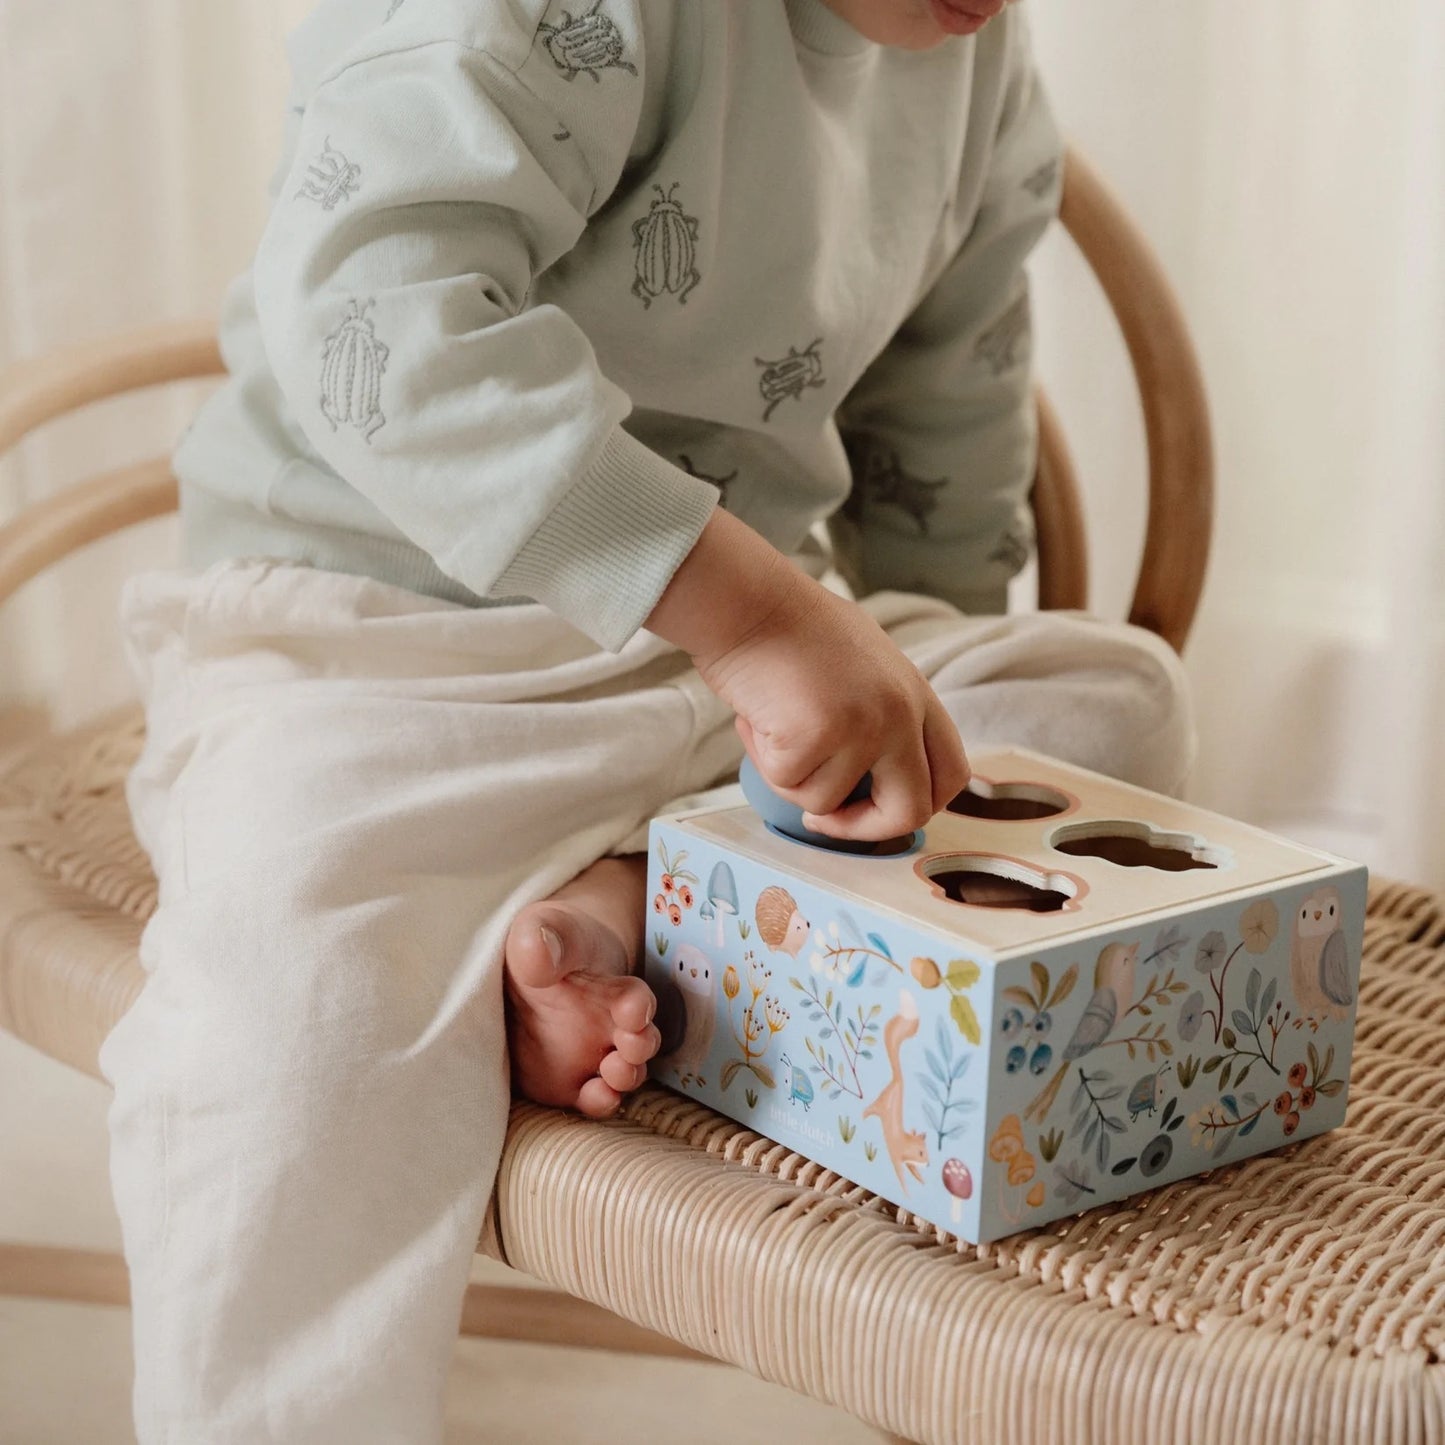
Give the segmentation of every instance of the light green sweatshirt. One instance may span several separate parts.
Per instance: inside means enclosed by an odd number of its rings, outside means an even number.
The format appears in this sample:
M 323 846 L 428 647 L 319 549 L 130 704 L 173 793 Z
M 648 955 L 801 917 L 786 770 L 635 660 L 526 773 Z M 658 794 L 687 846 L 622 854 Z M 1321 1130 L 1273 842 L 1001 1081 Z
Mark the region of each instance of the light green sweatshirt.
M 817 0 L 570 0 L 386 0 L 324 0 L 293 38 L 293 123 L 255 267 L 229 293 L 222 334 L 231 380 L 204 409 L 176 454 L 189 561 L 259 554 L 377 578 L 475 606 L 534 598 L 613 650 L 638 630 L 719 502 L 788 554 L 827 518 L 843 569 L 861 593 L 887 587 L 928 592 L 973 611 L 998 610 L 1032 543 L 1026 500 L 1035 458 L 1024 257 L 1057 207 L 1059 138 L 1032 72 L 1023 16 L 1013 7 L 975 36 L 916 53 L 874 46 Z

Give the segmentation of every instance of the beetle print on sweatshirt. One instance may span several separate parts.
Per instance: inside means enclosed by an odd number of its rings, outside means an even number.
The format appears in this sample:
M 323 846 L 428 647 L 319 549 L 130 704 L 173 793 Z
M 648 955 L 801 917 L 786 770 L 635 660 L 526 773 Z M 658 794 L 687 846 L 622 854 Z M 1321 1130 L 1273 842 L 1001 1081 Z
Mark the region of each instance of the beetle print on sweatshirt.
M 375 301 L 361 303 L 353 299 L 348 316 L 327 339 L 323 348 L 321 388 L 321 411 L 336 432 L 344 425 L 356 428 L 368 445 L 374 434 L 387 423 L 381 407 L 380 390 L 390 350 L 376 337 L 374 325 L 365 315 Z
M 309 165 L 306 180 L 295 198 L 317 201 L 328 212 L 334 210 L 338 204 L 350 199 L 360 187 L 362 173 L 360 166 L 349 162 L 346 156 L 333 147 L 328 136 L 321 157 Z
M 910 473 L 903 467 L 898 453 L 872 438 L 848 438 L 847 449 L 854 477 L 853 507 L 848 509 L 855 515 L 859 514 L 863 503 L 895 507 L 913 519 L 921 536 L 929 533 L 929 516 L 938 507 L 938 493 L 949 485 L 946 477 L 931 479 Z
M 770 361 L 763 358 L 755 358 L 755 364 L 764 368 L 758 382 L 760 393 L 767 404 L 763 416 L 765 422 L 770 420 L 774 411 L 783 400 L 790 398 L 801 400 L 805 388 L 822 388 L 826 383 L 820 351 L 824 339 L 818 338 L 802 351 L 790 347 L 787 355 L 779 360 Z
M 562 11 L 560 25 L 542 24 L 538 28 L 548 55 L 567 80 L 572 82 L 578 74 L 586 74 L 600 84 L 602 69 L 617 68 L 637 76 L 636 66 L 623 59 L 624 39 L 616 24 L 602 10 L 602 0 L 596 0 L 592 8 L 574 18 L 569 11 Z
M 632 232 L 635 255 L 635 276 L 631 290 L 649 310 L 653 300 L 669 293 L 677 295 L 680 304 L 685 304 L 689 293 L 702 279 L 696 267 L 696 246 L 699 229 L 698 219 L 687 215 L 673 196 L 679 183 L 674 183 L 665 192 L 659 184 L 652 186 L 660 198 L 651 202 L 649 213 L 633 223 Z
M 1027 358 L 1030 324 L 1030 311 L 1028 295 L 1024 292 L 978 338 L 973 349 L 973 357 L 987 366 L 991 375 L 998 377 Z

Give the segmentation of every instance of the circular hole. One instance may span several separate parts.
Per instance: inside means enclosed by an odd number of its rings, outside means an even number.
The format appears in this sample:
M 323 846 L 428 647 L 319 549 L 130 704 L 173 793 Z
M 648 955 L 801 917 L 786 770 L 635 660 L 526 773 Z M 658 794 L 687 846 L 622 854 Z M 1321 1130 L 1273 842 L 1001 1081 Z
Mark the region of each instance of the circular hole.
M 958 815 L 993 821 L 1011 821 L 1034 820 L 1055 816 L 1067 812 L 1076 805 L 1076 800 L 1059 790 L 1043 784 L 1020 782 L 997 783 L 975 776 L 966 788 L 948 804 L 947 811 Z
M 851 856 L 885 858 L 906 856 L 918 850 L 923 845 L 924 835 L 920 829 L 911 834 L 877 841 L 851 840 L 830 840 L 824 842 L 794 836 L 770 822 L 765 822 L 764 826 L 768 832 L 794 845 L 811 848 L 823 852 Z

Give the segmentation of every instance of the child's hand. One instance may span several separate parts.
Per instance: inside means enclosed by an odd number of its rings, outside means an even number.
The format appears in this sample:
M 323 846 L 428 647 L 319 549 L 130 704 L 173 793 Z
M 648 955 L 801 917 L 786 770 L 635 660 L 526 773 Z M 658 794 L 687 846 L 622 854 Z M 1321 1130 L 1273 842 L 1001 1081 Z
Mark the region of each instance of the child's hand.
M 879 839 L 901 835 L 925 823 L 966 785 L 970 773 L 958 732 L 930 685 L 866 612 L 809 579 L 739 521 L 718 512 L 649 621 L 650 628 L 689 650 L 706 684 L 734 709 L 742 742 L 763 776 L 780 795 L 806 809 L 804 825 L 838 838 Z M 872 798 L 838 808 L 866 771 L 873 774 Z M 707 610 L 692 606 L 707 595 Z

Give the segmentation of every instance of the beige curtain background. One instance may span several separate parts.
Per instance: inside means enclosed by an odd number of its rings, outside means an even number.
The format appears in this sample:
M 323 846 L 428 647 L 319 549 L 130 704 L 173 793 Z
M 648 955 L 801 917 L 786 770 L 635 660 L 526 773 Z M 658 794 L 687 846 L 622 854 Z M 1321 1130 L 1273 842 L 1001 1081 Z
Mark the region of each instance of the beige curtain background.
M 1030 0 L 1040 56 L 1067 131 L 1109 177 L 1166 262 L 1197 337 L 1213 402 L 1220 470 L 1217 533 L 1204 606 L 1189 653 L 1204 742 L 1192 793 L 1199 802 L 1365 860 L 1379 870 L 1445 887 L 1445 729 L 1445 191 L 1445 8 L 1436 0 L 1397 0 L 1364 13 L 1350 0 L 1278 0 L 1256 7 L 1167 0 Z M 0 0 L 0 364 L 151 321 L 210 313 L 257 237 L 284 104 L 281 39 L 307 0 Z M 1042 374 L 1063 414 L 1089 493 L 1095 609 L 1123 611 L 1142 530 L 1142 436 L 1121 346 L 1075 257 L 1054 237 L 1037 265 Z M 114 591 L 127 572 L 173 556 L 173 528 L 159 522 L 73 562 L 0 613 L 0 702 L 39 701 L 66 723 L 129 695 L 112 621 Z M 0 468 L 0 518 L 91 470 L 166 449 L 196 402 L 192 396 L 113 406 L 37 440 Z

